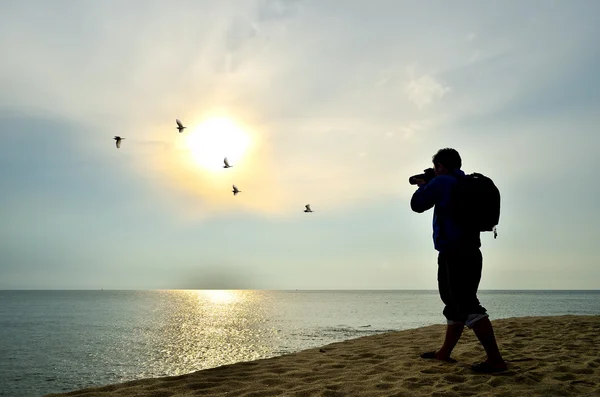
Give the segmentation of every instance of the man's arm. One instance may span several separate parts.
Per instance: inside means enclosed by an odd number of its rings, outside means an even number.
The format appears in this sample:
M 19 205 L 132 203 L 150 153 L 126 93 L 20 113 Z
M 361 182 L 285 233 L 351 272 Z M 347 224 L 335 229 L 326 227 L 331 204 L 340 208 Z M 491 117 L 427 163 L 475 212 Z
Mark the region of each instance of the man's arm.
M 411 208 L 414 212 L 421 213 L 426 211 L 432 208 L 435 204 L 437 200 L 438 194 L 438 185 L 436 179 L 438 178 L 434 178 L 433 180 L 426 184 L 422 185 L 414 192 L 410 202 Z

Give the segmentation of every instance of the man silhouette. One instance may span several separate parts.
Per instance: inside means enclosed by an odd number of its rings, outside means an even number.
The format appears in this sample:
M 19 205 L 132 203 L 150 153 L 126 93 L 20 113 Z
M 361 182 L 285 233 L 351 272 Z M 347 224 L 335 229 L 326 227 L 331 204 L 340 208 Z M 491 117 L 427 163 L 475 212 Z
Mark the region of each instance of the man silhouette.
M 499 351 L 492 326 L 486 310 L 480 303 L 477 297 L 477 291 L 481 277 L 483 260 L 481 252 L 480 234 L 478 230 L 466 230 L 458 225 L 451 212 L 452 201 L 451 192 L 459 178 L 464 178 L 465 174 L 461 169 L 462 161 L 458 152 L 451 148 L 442 148 L 432 158 L 435 176 L 429 183 L 422 179 L 417 181 L 418 188 L 411 197 L 411 209 L 419 214 L 434 207 L 433 220 L 433 234 L 434 246 L 438 253 L 438 287 L 441 299 L 445 305 L 443 313 L 447 320 L 447 328 L 444 342 L 439 350 L 422 353 L 421 358 L 435 359 L 452 362 L 451 354 L 462 334 L 465 325 L 472 329 L 487 353 L 487 360 L 470 366 L 475 372 L 490 373 L 503 371 L 508 368 Z

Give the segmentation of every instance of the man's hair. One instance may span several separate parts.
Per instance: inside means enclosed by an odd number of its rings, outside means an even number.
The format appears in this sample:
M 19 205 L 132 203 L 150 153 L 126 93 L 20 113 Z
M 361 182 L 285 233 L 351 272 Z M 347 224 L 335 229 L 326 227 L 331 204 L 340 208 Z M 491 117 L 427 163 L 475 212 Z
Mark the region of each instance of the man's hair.
M 440 164 L 444 166 L 448 171 L 452 171 L 456 169 L 460 169 L 462 165 L 461 158 L 459 154 L 455 149 L 451 148 L 441 148 L 432 158 L 432 162 L 435 164 Z

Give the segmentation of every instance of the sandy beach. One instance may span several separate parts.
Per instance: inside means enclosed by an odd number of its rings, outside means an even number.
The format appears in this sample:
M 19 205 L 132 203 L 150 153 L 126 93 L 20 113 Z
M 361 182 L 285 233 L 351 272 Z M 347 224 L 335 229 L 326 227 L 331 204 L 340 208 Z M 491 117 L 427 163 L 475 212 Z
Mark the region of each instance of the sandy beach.
M 421 359 L 418 354 L 440 347 L 446 326 L 438 325 L 364 337 L 277 357 L 223 366 L 180 376 L 141 380 L 47 396 L 123 397 L 144 396 L 167 397 L 174 396 L 239 396 L 252 397 L 275 396 L 325 396 L 329 397 L 344 396 L 442 396 L 446 397 L 479 396 L 600 396 L 600 316 L 568 316 L 512 318 L 492 321 L 501 350 L 510 367 L 507 372 L 491 375 L 474 373 L 468 366 L 484 359 L 485 353 L 471 330 L 466 329 L 452 356 L 458 363 L 450 363 Z

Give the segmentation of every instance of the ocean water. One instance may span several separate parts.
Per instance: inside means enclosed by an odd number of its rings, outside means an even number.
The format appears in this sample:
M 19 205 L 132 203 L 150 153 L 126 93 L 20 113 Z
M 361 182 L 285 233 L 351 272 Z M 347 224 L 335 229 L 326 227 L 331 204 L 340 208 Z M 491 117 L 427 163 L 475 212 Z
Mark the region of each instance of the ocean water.
M 178 375 L 231 363 L 270 357 L 353 338 L 379 333 L 445 323 L 441 313 L 442 305 L 436 291 L 266 291 L 166 290 L 162 291 L 0 291 L 0 396 L 35 396 L 150 377 Z M 521 316 L 538 316 L 572 314 L 600 314 L 600 291 L 480 291 L 479 298 L 493 319 Z

